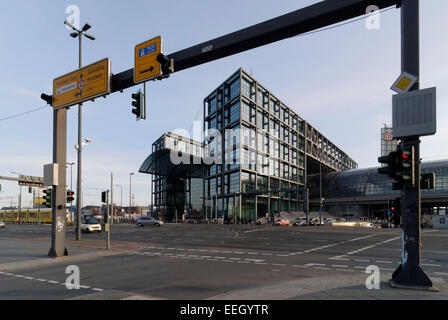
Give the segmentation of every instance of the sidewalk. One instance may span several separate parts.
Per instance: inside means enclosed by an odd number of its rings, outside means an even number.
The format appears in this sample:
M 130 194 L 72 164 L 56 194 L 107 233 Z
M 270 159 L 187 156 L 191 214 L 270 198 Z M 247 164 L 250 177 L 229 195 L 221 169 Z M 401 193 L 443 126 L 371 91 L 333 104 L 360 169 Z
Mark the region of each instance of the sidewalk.
M 132 251 L 138 250 L 140 246 L 135 244 L 123 242 L 111 242 L 111 246 L 112 250 L 105 250 L 106 242 L 99 240 L 83 240 L 79 241 L 71 240 L 67 240 L 67 249 L 70 256 L 57 258 L 49 258 L 47 255 L 51 245 L 51 239 L 45 238 L 23 239 L 15 239 L 13 238 L 1 240 L 0 257 L 0 271 L 12 271 L 48 265 L 86 260 L 102 257 L 121 254 Z
M 431 278 L 435 287 L 439 290 L 438 292 L 391 288 L 389 284 L 390 275 L 386 274 L 381 277 L 380 290 L 367 290 L 365 283 L 368 275 L 360 273 L 358 274 L 353 274 L 329 276 L 289 281 L 263 286 L 258 286 L 246 289 L 238 290 L 229 292 L 208 298 L 208 300 L 312 300 L 448 300 L 448 284 L 443 278 Z

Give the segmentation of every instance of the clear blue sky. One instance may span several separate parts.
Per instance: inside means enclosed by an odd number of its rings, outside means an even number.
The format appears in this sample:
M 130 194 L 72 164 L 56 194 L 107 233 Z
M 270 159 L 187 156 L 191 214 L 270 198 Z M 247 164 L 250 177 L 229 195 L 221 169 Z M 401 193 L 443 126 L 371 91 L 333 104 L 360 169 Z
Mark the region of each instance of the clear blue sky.
M 149 84 L 148 120 L 137 122 L 131 112 L 131 96 L 136 87 L 83 106 L 83 135 L 94 141 L 84 149 L 83 186 L 90 188 L 107 188 L 110 184 L 110 172 L 115 172 L 115 183 L 123 185 L 123 205 L 129 205 L 129 172 L 136 172 L 150 152 L 152 142 L 165 132 L 180 128 L 189 129 L 202 104 L 203 98 L 240 66 L 252 72 L 256 78 L 352 157 L 362 167 L 376 166 L 380 150 L 380 129 L 384 123 L 391 124 L 391 85 L 400 73 L 400 17 L 398 9 L 382 13 L 380 30 L 368 30 L 363 20 L 327 31 L 293 38 L 177 73 L 167 80 Z M 0 12 L 0 38 L 2 44 L 0 54 L 0 119 L 43 106 L 39 96 L 43 92 L 51 93 L 53 79 L 78 67 L 78 44 L 64 25 L 67 5 L 78 5 L 81 23 L 90 22 L 93 27 L 89 32 L 97 37 L 96 41 L 84 40 L 83 65 L 108 57 L 112 60 L 112 73 L 118 73 L 133 67 L 133 50 L 135 45 L 158 35 L 164 38 L 164 52 L 168 54 L 216 37 L 295 10 L 318 1 L 292 0 L 164 1 L 44 1 L 9 2 Z M 446 0 L 421 0 L 421 87 L 438 86 L 438 132 L 436 136 L 422 138 L 422 157 L 427 160 L 448 158 L 448 128 L 442 125 L 447 119 L 448 82 L 446 68 L 448 23 L 446 16 L 448 5 Z M 52 112 L 49 108 L 20 117 L 0 122 L 0 175 L 12 176 L 11 171 L 40 176 L 43 165 L 52 162 Z M 76 153 L 73 147 L 77 142 L 77 106 L 68 111 L 68 137 L 67 162 L 76 162 Z M 148 205 L 150 189 L 149 176 L 138 174 L 132 178 L 136 204 Z M 0 206 L 16 203 L 19 190 L 17 183 L 1 181 Z M 99 204 L 99 190 L 84 189 L 84 204 Z M 24 205 L 30 205 L 31 197 L 24 188 Z M 120 203 L 120 188 L 116 188 L 115 202 Z M 76 184 L 76 169 L 73 173 L 74 189 Z M 70 169 L 67 180 L 70 185 Z

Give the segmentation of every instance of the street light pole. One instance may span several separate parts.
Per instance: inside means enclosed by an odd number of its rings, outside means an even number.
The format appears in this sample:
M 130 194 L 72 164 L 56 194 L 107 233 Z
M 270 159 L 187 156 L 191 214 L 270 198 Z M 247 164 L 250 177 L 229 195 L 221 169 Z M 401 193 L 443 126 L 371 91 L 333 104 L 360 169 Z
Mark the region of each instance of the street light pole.
M 122 185 L 118 185 L 118 184 L 115 186 L 120 187 L 121 198 L 120 205 L 120 212 L 122 209 L 123 205 L 122 198 L 123 200 L 122 195 L 123 197 L 122 189 Z M 120 217 L 120 214 L 119 215 Z
M 82 102 L 78 106 L 78 143 L 77 154 L 78 158 L 77 169 L 77 193 L 78 195 L 76 203 L 76 212 L 77 216 L 76 231 L 76 240 L 81 240 L 81 212 L 82 206 L 81 199 L 80 195 L 82 195 Z M 91 28 L 91 25 L 87 23 L 84 24 L 83 29 L 79 30 L 67 20 L 64 23 L 69 27 L 75 31 L 69 35 L 74 38 L 79 37 L 79 69 L 83 68 L 82 67 L 82 37 L 84 36 L 91 40 L 95 40 L 95 37 L 85 32 Z
M 130 173 L 130 179 L 129 194 L 129 216 L 131 213 L 131 209 L 132 205 L 131 200 L 131 193 L 132 195 L 131 189 L 132 191 L 131 178 L 133 174 L 134 176 L 134 173 Z

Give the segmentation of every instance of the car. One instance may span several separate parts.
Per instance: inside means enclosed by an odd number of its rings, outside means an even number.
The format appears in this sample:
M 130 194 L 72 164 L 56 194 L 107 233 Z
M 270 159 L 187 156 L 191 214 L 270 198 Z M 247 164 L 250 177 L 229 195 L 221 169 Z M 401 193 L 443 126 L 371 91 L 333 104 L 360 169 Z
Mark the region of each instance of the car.
M 161 227 L 164 223 L 152 217 L 141 217 L 136 221 L 136 225 L 139 227 L 150 226 Z
M 193 218 L 186 218 L 185 221 L 186 224 L 196 224 L 197 222 L 197 220 Z
M 317 218 L 312 218 L 309 223 L 312 226 L 322 225 L 323 224 L 323 220 L 321 223 L 320 218 L 315 217 Z
M 0 222 L 0 228 L 4 229 L 5 227 L 5 223 L 1 221 Z
M 102 229 L 100 223 L 94 219 L 82 219 L 81 222 L 81 232 L 88 233 L 97 232 L 101 233 Z
M 293 226 L 305 226 L 307 225 L 306 218 L 307 217 L 302 217 L 300 218 L 296 218 L 295 223 L 294 221 Z
M 289 226 L 290 223 L 289 220 L 285 219 L 281 219 L 275 222 L 275 226 Z

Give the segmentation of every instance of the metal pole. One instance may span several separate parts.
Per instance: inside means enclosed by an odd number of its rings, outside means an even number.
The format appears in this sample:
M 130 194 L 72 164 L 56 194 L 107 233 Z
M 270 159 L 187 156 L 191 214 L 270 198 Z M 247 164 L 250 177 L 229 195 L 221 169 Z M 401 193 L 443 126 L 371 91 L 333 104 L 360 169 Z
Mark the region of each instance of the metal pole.
M 19 201 L 19 219 L 18 223 L 21 224 L 21 216 L 22 200 L 22 188 L 20 185 Z
M 109 200 L 109 190 L 107 190 L 106 199 L 107 202 L 106 207 L 106 222 L 105 220 L 106 226 L 107 238 L 106 249 L 108 250 L 112 249 L 110 247 L 110 219 Z
M 77 193 L 78 195 L 76 203 L 76 213 L 77 217 L 76 230 L 76 240 L 81 240 L 81 215 L 82 205 L 81 201 L 82 189 L 82 146 L 82 103 L 80 103 L 78 107 L 78 147 L 77 151 L 78 155 L 77 172 Z M 82 68 L 82 33 L 78 32 L 79 34 L 79 68 Z
M 319 161 L 320 169 L 320 204 L 319 219 L 319 223 L 321 226 L 322 222 L 322 209 L 323 211 L 322 202 L 322 146 L 320 149 L 320 163 Z
M 113 173 L 111 173 L 111 213 L 112 217 L 111 224 L 115 223 L 114 222 L 114 214 L 113 197 Z
M 391 284 L 393 286 L 401 286 L 425 289 L 432 289 L 432 283 L 421 267 L 421 240 L 420 227 L 421 205 L 420 174 L 420 140 L 418 136 L 403 138 L 401 143 L 406 146 L 414 146 L 415 158 L 416 160 L 414 173 L 415 177 L 415 185 L 412 187 L 405 187 L 402 191 L 402 263 L 393 274 Z M 419 29 L 419 0 L 403 0 L 401 10 L 401 26 L 402 72 L 408 72 L 420 78 Z M 410 90 L 420 90 L 419 81 Z
M 129 194 L 129 218 L 130 220 L 131 210 L 131 204 L 132 206 L 131 201 L 131 181 L 132 173 L 130 173 L 130 179 Z
M 71 166 L 71 179 L 70 190 L 73 190 L 73 186 L 72 185 L 73 179 L 72 172 L 73 164 L 69 165 Z M 70 202 L 70 218 L 72 219 L 73 217 L 72 202 Z M 73 223 L 73 220 L 72 221 Z
M 67 109 L 64 108 L 53 111 L 53 163 L 58 164 L 58 185 L 53 185 L 52 208 L 52 240 L 51 247 L 48 254 L 49 257 L 60 257 L 68 255 L 65 245 L 66 241 L 66 216 L 65 212 L 66 190 L 66 158 L 67 136 Z

